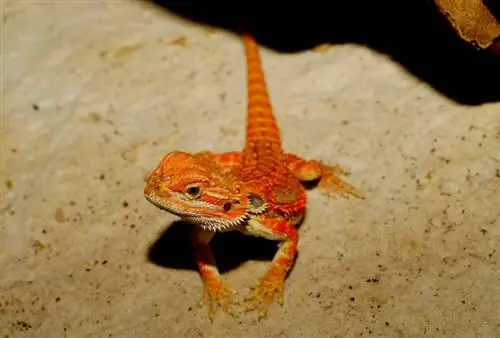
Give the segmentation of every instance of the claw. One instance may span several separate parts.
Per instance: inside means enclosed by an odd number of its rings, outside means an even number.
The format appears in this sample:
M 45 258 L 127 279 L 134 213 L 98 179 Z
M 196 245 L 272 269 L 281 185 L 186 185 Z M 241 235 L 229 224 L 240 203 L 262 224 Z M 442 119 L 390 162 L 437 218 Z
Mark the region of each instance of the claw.
M 348 198 L 352 196 L 360 199 L 364 199 L 363 194 L 357 188 L 350 184 L 344 181 L 335 175 L 333 172 L 332 175 L 323 180 L 320 181 L 319 186 L 322 190 L 323 194 L 324 194 L 330 197 L 339 196 L 344 198 Z
M 219 307 L 225 312 L 233 316 L 237 316 L 237 312 L 232 308 L 239 303 L 235 300 L 236 292 L 225 284 L 224 282 L 220 281 L 215 284 L 210 284 L 205 286 L 204 293 L 200 302 L 200 307 L 208 303 L 208 315 L 211 322 L 213 321 Z
M 260 282 L 256 288 L 252 290 L 250 294 L 245 298 L 247 305 L 246 310 L 249 311 L 258 310 L 259 319 L 266 317 L 269 306 L 271 305 L 276 297 L 278 304 L 282 306 L 283 304 L 284 279 L 277 277 L 273 275 L 266 275 Z
M 348 170 L 339 165 L 332 165 L 330 166 L 326 166 L 327 169 L 334 175 L 340 175 L 347 176 L 351 173 Z

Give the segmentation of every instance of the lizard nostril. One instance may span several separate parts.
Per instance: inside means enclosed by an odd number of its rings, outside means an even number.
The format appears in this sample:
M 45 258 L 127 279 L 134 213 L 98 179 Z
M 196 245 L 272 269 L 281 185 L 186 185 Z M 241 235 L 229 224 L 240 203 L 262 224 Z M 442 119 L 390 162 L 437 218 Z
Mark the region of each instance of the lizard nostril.
M 224 204 L 223 209 L 226 212 L 230 211 L 232 207 L 232 204 L 229 202 L 228 202 Z

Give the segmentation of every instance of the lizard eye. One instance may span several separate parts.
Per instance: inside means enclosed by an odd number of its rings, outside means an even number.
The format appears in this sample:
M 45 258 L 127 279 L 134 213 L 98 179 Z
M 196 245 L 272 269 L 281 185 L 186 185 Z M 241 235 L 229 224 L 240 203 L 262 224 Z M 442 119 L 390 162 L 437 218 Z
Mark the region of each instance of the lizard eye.
M 191 186 L 186 189 L 185 194 L 186 194 L 188 198 L 190 198 L 194 199 L 200 197 L 201 193 L 201 190 L 199 186 Z
M 226 212 L 230 211 L 232 208 L 232 203 L 228 202 L 223 205 L 223 210 Z

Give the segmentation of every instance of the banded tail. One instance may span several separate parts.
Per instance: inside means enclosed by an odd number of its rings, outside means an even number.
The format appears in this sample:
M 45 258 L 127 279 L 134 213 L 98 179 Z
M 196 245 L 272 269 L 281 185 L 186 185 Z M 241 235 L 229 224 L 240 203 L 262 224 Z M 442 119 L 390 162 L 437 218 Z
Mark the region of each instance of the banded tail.
M 252 36 L 244 33 L 243 40 L 246 52 L 247 66 L 248 96 L 248 107 L 247 124 L 246 141 L 247 147 L 251 144 L 255 145 L 260 142 L 270 143 L 281 147 L 281 141 L 279 129 L 275 118 L 272 109 L 266 83 L 265 76 L 262 66 L 260 55 L 259 46 Z

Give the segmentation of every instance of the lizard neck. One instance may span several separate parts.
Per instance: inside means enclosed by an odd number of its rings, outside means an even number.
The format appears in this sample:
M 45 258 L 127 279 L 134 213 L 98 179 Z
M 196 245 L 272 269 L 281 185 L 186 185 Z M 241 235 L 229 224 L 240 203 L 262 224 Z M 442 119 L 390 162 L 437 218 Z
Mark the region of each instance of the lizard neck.
M 246 141 L 245 150 L 250 151 L 255 151 L 255 147 L 259 148 L 264 145 L 268 148 L 273 148 L 277 151 L 281 152 L 281 142 L 279 129 L 274 115 L 272 109 L 266 83 L 260 55 L 259 46 L 252 36 L 244 34 L 243 39 L 246 53 L 247 69 L 248 93 L 248 107 L 247 120 Z

